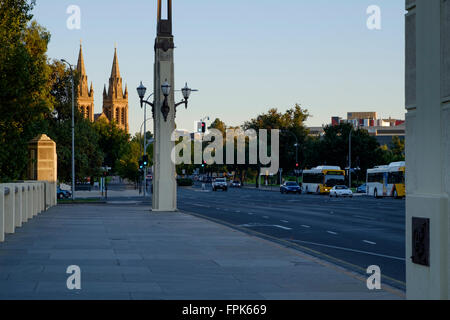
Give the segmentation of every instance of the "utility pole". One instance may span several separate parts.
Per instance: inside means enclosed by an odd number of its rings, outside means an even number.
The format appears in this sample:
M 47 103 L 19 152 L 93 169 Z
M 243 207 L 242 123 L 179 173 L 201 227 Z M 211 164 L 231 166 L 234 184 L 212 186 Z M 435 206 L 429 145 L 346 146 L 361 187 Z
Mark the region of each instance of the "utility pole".
M 75 199 L 75 138 L 74 129 L 75 125 L 74 118 L 74 111 L 75 103 L 74 92 L 75 94 L 74 87 L 74 77 L 72 65 L 65 60 L 61 59 L 62 62 L 67 64 L 69 67 L 71 72 L 72 100 L 72 119 L 71 123 L 72 139 L 72 201 L 76 200 Z
M 351 156 L 352 138 L 352 130 L 354 129 L 351 129 L 349 135 L 349 187 L 350 189 L 352 185 L 351 174 L 351 167 L 352 165 Z

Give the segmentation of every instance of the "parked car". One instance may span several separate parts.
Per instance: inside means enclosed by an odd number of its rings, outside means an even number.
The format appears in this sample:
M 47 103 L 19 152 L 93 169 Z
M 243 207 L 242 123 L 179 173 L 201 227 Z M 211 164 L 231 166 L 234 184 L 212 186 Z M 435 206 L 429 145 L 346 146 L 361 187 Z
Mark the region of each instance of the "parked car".
M 226 178 L 216 178 L 212 184 L 212 188 L 214 192 L 218 190 L 219 189 L 224 190 L 222 191 L 227 191 L 228 189 L 227 181 Z
M 60 187 L 57 187 L 57 198 L 60 199 L 68 199 L 72 197 L 70 196 L 72 196 L 70 191 L 60 189 Z
M 241 182 L 236 180 L 234 181 L 232 181 L 230 185 L 231 187 L 236 188 L 241 188 Z
M 302 192 L 302 190 L 298 183 L 293 181 L 289 181 L 280 186 L 280 190 L 281 194 L 295 193 L 301 194 Z
M 335 185 L 330 191 L 330 197 L 334 197 L 332 196 L 338 197 L 342 196 L 343 197 L 353 197 L 353 193 L 351 189 L 350 190 L 347 186 L 341 185 Z
M 358 187 L 357 188 L 357 193 L 367 193 L 367 185 L 365 184 L 363 184 Z

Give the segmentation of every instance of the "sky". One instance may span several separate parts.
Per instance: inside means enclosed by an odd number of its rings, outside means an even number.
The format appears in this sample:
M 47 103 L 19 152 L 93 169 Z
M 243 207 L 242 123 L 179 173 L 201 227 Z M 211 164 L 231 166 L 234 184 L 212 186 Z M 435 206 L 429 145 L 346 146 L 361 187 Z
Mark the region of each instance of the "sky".
M 191 95 L 188 111 L 180 108 L 176 119 L 178 128 L 193 131 L 195 122 L 207 116 L 212 120 L 219 118 L 231 126 L 238 126 L 273 107 L 283 112 L 297 104 L 309 110 L 312 117 L 307 121 L 307 126 L 319 126 L 330 123 L 332 116 L 346 117 L 347 112 L 364 111 L 375 111 L 383 118 L 390 117 L 404 119 L 404 0 L 221 0 L 173 0 L 173 30 L 175 46 L 175 89 L 181 89 L 187 80 L 189 86 L 199 90 Z M 135 88 L 142 81 L 147 88 L 153 88 L 154 41 L 156 34 L 156 0 L 131 0 L 127 1 L 107 0 L 37 0 L 33 13 L 36 20 L 50 31 L 52 36 L 47 56 L 52 59 L 65 59 L 76 65 L 81 39 L 88 81 L 93 83 L 95 94 L 95 113 L 102 113 L 102 87 L 109 82 L 115 45 L 117 46 L 120 69 L 124 84 L 128 84 L 130 134 L 139 132 L 144 117 Z M 370 16 L 366 11 L 370 5 L 377 5 L 381 10 L 381 30 L 369 30 L 366 23 Z M 73 4 L 81 9 L 81 29 L 69 29 L 66 24 L 69 17 L 67 10 Z M 181 93 L 177 93 L 176 99 L 182 101 Z

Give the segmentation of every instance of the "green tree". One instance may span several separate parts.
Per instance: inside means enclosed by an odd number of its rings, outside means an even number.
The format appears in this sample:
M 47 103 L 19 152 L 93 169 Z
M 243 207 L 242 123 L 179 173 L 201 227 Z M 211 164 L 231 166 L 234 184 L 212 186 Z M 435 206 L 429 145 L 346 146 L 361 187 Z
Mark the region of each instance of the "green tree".
M 279 143 L 280 147 L 279 151 L 280 163 L 280 167 L 286 170 L 284 172 L 296 169 L 296 149 L 295 144 L 298 143 L 298 159 L 301 168 L 305 163 L 305 155 L 307 151 L 306 146 L 306 139 L 309 132 L 305 125 L 305 123 L 310 116 L 310 115 L 307 109 L 303 109 L 298 103 L 293 108 L 289 109 L 284 113 L 279 112 L 277 109 L 270 109 L 267 113 L 259 115 L 259 116 L 244 123 L 243 127 L 245 130 L 250 129 L 254 129 L 258 132 L 259 129 L 265 129 L 269 130 L 276 129 L 280 130 L 280 139 Z M 260 166 L 257 164 L 256 169 L 259 177 Z M 270 141 L 268 147 L 270 151 Z
M 0 0 L 0 112 L 2 116 L 0 120 L 0 179 L 5 181 L 25 178 L 28 157 L 27 142 L 39 134 L 45 125 L 45 119 L 47 114 L 52 111 L 52 101 L 49 91 L 49 81 L 50 69 L 47 63 L 47 48 L 50 38 L 50 34 L 35 22 L 30 22 L 32 18 L 31 11 L 34 5 L 34 1 L 16 0 Z
M 360 167 L 359 177 L 365 176 L 366 170 L 375 166 L 383 164 L 383 153 L 377 140 L 369 134 L 367 130 L 361 129 L 354 129 L 351 124 L 341 124 L 336 126 L 329 125 L 324 128 L 325 133 L 322 139 L 318 140 L 319 145 L 318 152 L 320 156 L 317 161 L 321 161 L 321 163 L 317 162 L 313 163 L 315 165 L 335 165 L 344 168 L 348 167 L 349 143 L 350 132 L 352 132 L 352 142 L 351 146 L 352 164 L 352 168 Z
M 391 144 L 391 148 L 390 148 L 392 152 L 393 158 L 391 162 L 404 161 L 405 161 L 405 139 L 401 139 L 397 136 L 393 136 Z
M 128 151 L 128 147 L 130 136 L 122 129 L 117 126 L 115 122 L 109 122 L 102 118 L 94 123 L 94 127 L 99 135 L 99 145 L 100 149 L 103 153 L 104 157 L 104 165 L 112 168 L 112 172 L 116 173 L 116 164 L 118 160 L 122 158 L 123 154 Z

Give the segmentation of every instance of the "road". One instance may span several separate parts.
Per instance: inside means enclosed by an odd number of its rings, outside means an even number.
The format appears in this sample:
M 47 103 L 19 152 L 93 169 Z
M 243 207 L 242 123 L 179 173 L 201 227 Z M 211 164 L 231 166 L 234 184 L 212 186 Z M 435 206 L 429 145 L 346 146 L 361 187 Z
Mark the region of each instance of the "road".
M 178 208 L 182 211 L 199 215 L 231 226 L 296 248 L 364 275 L 369 266 L 376 265 L 380 267 L 383 281 L 400 289 L 405 289 L 405 201 L 396 199 L 376 199 L 366 196 L 350 198 L 331 198 L 327 196 L 309 195 L 283 195 L 278 192 L 264 191 L 253 189 L 231 189 L 227 192 L 212 192 L 210 185 L 206 191 L 197 186 L 192 188 L 178 188 Z M 143 198 L 129 197 L 125 198 L 110 198 L 109 201 L 135 201 L 139 203 Z M 124 186 L 117 186 L 118 190 Z
M 309 195 L 283 195 L 277 192 L 263 191 L 252 189 L 231 189 L 227 192 L 213 192 L 209 189 L 203 192 L 200 188 L 179 189 L 179 209 L 222 221 L 235 226 L 260 233 L 281 241 L 296 244 L 298 249 L 306 249 L 310 253 L 363 274 L 368 266 L 375 265 L 379 266 L 386 282 L 404 290 L 405 272 L 405 201 L 396 199 L 376 199 L 364 196 L 360 197 L 331 199 L 327 196 Z

